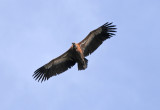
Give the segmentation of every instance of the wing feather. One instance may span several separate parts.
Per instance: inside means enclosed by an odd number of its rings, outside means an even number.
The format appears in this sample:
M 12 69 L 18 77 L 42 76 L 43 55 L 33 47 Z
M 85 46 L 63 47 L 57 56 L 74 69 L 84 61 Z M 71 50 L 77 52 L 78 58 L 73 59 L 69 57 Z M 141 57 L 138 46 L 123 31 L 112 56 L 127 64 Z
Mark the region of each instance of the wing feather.
M 112 25 L 112 23 L 108 23 L 107 21 L 107 23 L 103 25 L 95 30 L 94 30 L 88 34 L 88 35 L 85 39 L 78 43 L 83 51 L 85 57 L 86 56 L 87 56 L 96 50 L 103 42 L 104 41 L 109 38 L 113 36 L 114 34 L 115 36 L 114 32 L 116 32 L 115 29 L 116 31 L 115 25 Z
M 33 77 L 36 78 L 34 79 L 40 81 L 41 79 L 41 82 L 49 79 L 50 77 L 55 76 L 67 70 L 73 66 L 74 66 L 76 62 L 72 57 L 72 49 L 70 48 L 69 50 L 60 56 L 52 60 L 48 63 L 38 69 L 34 72 Z

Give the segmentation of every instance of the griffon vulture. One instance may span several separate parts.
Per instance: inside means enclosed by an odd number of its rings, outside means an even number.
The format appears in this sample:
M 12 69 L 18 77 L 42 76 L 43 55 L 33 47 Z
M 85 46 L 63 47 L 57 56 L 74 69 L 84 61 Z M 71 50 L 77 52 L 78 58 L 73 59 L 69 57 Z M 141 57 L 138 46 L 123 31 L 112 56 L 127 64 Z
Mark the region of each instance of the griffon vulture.
M 34 72 L 33 76 L 35 79 L 36 80 L 40 81 L 41 79 L 41 82 L 49 79 L 50 77 L 55 76 L 67 70 L 73 66 L 77 63 L 78 65 L 78 70 L 85 70 L 87 67 L 88 61 L 85 57 L 92 53 L 107 39 L 108 39 L 114 35 L 116 35 L 113 33 L 117 31 L 114 30 L 116 30 L 115 25 L 112 25 L 112 23 L 108 23 L 108 22 L 98 28 L 90 32 L 85 39 L 78 43 L 72 43 L 72 45 L 65 53 L 58 57 L 52 60 L 48 63 L 38 69 Z

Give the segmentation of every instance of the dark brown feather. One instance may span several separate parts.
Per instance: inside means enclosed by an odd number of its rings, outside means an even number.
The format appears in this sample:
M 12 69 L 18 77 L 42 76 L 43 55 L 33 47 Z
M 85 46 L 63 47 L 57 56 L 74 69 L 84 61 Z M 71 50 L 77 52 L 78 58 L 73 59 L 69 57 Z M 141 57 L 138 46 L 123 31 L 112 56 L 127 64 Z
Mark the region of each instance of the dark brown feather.
M 47 81 L 50 77 L 55 76 L 67 70 L 73 66 L 74 66 L 76 62 L 72 57 L 72 49 L 70 48 L 69 50 L 62 55 L 54 59 L 48 63 L 38 69 L 34 72 L 33 76 L 35 79 L 36 80 L 40 81 L 41 79 L 41 82 L 46 80 L 47 78 Z
M 83 51 L 84 56 L 87 56 L 96 50 L 103 42 L 105 40 L 113 36 L 114 35 L 116 35 L 112 32 L 116 32 L 115 29 L 116 29 L 114 24 L 113 26 L 112 23 L 107 23 L 103 25 L 95 30 L 94 30 L 88 34 L 88 36 L 83 40 L 79 43 L 80 46 Z

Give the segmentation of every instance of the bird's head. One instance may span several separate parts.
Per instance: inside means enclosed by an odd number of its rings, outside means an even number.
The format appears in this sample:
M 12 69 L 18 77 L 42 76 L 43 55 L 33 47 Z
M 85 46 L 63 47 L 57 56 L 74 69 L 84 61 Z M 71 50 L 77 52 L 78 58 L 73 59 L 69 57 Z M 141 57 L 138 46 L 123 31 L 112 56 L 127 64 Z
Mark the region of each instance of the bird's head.
M 72 43 L 74 49 L 76 49 L 77 48 L 76 43 Z

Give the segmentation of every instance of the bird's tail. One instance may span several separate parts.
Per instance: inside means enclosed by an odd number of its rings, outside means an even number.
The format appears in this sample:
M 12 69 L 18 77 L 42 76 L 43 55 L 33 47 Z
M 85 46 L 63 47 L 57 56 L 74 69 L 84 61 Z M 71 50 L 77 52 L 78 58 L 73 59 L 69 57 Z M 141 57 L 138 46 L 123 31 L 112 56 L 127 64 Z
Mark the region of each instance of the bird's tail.
M 78 63 L 78 70 L 85 70 L 86 69 L 88 64 L 88 61 L 85 57 L 84 59 L 84 63 Z

